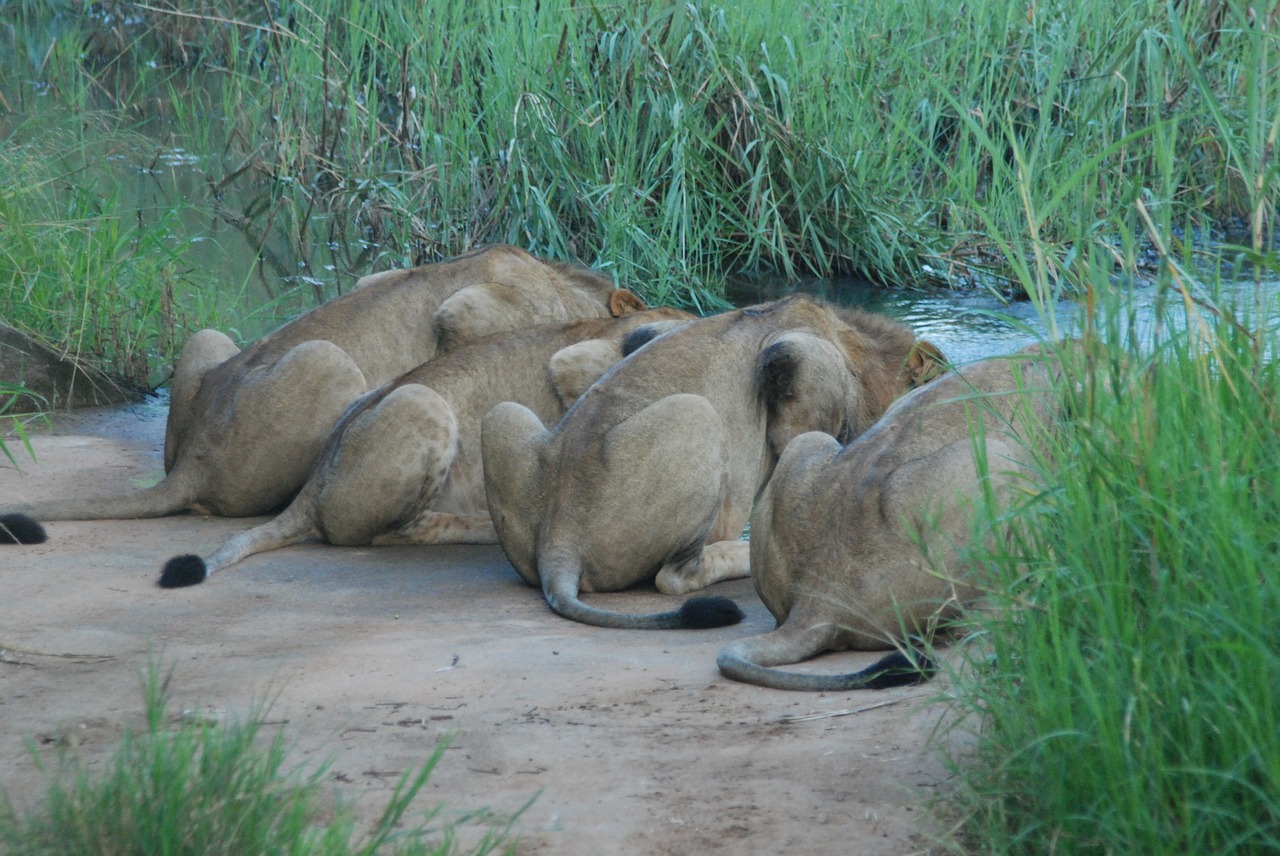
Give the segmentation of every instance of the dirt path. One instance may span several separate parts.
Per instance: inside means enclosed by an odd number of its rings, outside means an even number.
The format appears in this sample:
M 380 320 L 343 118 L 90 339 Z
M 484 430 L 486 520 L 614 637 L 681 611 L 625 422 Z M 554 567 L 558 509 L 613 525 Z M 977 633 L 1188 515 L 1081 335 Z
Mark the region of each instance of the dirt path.
M 154 585 L 162 561 L 177 552 L 205 552 L 255 521 L 182 516 L 158 520 L 49 523 L 49 543 L 0 551 L 0 645 L 50 654 L 87 654 L 105 658 L 84 660 L 0 651 L 0 785 L 20 808 L 34 802 L 39 779 L 26 746 L 33 739 L 50 758 L 57 744 L 71 742 L 91 761 L 110 753 L 123 728 L 141 724 L 140 675 L 153 651 L 172 667 L 171 710 L 243 717 L 256 700 L 274 699 L 269 719 L 285 723 L 298 762 L 331 760 L 330 779 L 369 815 L 379 812 L 398 774 L 422 762 L 443 734 L 456 736 L 427 789 L 427 798 L 458 812 L 486 807 L 507 814 L 537 797 L 517 822 L 521 854 L 674 856 L 715 851 L 738 854 L 902 854 L 927 852 L 933 822 L 923 805 L 947 787 L 945 770 L 927 740 L 941 710 L 925 703 L 938 686 L 875 693 L 791 694 L 734 684 L 716 673 L 714 655 L 726 641 L 773 626 L 747 580 L 714 587 L 742 604 L 749 617 L 742 625 L 715 631 L 652 633 L 589 628 L 558 618 L 510 569 L 499 549 L 473 547 L 344 549 L 311 544 L 257 556 L 195 588 L 165 592 Z M 0 465 L 0 501 L 112 492 L 156 479 L 161 471 L 163 409 L 136 407 L 74 416 L 32 440 L 38 461 Z M 597 602 L 635 612 L 667 607 L 669 600 L 650 590 L 597 597 Z M 872 656 L 846 655 L 824 659 L 823 669 L 860 667 Z

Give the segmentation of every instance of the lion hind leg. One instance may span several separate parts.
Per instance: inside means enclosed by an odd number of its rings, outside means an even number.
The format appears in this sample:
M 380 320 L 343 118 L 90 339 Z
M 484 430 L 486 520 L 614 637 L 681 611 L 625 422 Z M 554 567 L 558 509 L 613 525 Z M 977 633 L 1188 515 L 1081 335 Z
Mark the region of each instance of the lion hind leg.
M 536 552 L 543 508 L 541 487 L 544 476 L 542 454 L 548 443 L 548 432 L 536 414 L 516 402 L 504 402 L 495 406 L 482 420 L 482 460 L 486 498 L 498 541 L 515 569 L 529 585 L 540 585 Z
M 725 540 L 706 545 L 694 560 L 667 564 L 659 571 L 655 583 L 659 591 L 665 594 L 678 595 L 701 589 L 720 581 L 750 577 L 750 543 L 745 540 Z
M 551 357 L 548 365 L 555 391 L 562 407 L 566 410 L 597 380 L 622 357 L 619 341 L 606 339 L 592 339 L 563 348 Z
M 335 423 L 367 389 L 365 377 L 350 355 L 329 341 L 312 340 L 298 344 L 268 369 L 250 374 L 234 389 L 234 397 L 225 404 L 225 412 L 212 421 L 200 448 L 191 451 L 204 453 L 203 485 L 197 499 L 223 516 L 242 516 L 265 513 L 291 500 L 312 473 Z
M 331 544 L 348 546 L 370 544 L 375 538 L 416 518 L 439 493 L 448 479 L 457 452 L 458 426 L 452 407 L 435 391 L 417 383 L 400 386 L 348 422 L 337 444 L 328 448 L 314 477 L 317 487 L 317 514 L 323 536 Z
M 431 544 L 498 544 L 498 538 L 491 519 L 486 516 L 453 514 L 428 510 L 419 515 L 415 520 L 395 531 L 377 535 L 372 540 L 372 544 L 378 546 L 397 546 Z

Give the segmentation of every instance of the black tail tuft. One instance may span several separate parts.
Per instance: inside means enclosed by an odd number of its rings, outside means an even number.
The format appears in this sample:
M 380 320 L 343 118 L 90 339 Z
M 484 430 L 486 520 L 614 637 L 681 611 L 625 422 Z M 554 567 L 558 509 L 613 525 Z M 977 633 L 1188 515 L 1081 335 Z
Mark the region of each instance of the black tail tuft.
M 929 680 L 937 672 L 937 664 L 920 649 L 911 648 L 907 654 L 902 651 L 895 651 L 861 672 L 859 676 L 867 676 L 863 688 L 877 690 L 920 684 Z
M 187 554 L 173 557 L 165 563 L 158 584 L 161 588 L 179 588 L 198 584 L 204 581 L 208 576 L 207 567 L 203 559 L 197 555 Z
M 0 544 L 22 544 L 27 545 L 44 543 L 47 539 L 46 531 L 41 524 L 24 514 L 13 513 L 0 515 Z
M 732 600 L 719 596 L 705 596 L 691 599 L 683 604 L 679 611 L 681 626 L 688 629 L 706 629 L 732 625 L 741 621 L 745 615 Z

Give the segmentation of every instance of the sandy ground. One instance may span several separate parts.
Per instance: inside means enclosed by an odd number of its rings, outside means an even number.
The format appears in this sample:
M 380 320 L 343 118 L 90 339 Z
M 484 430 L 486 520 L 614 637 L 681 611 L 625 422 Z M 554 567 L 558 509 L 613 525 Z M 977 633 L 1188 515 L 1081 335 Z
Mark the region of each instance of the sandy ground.
M 612 631 L 578 625 L 551 614 L 538 593 L 522 584 L 497 547 L 339 548 L 311 544 L 256 556 L 197 587 L 166 592 L 154 584 L 164 559 L 181 552 L 207 552 L 256 520 L 180 516 L 158 520 L 50 523 L 43 546 L 0 547 L 0 788 L 22 809 L 36 802 L 41 780 L 29 752 L 32 741 L 46 759 L 68 744 L 94 765 L 111 752 L 124 729 L 142 724 L 141 674 L 152 656 L 173 667 L 170 711 L 242 718 L 256 702 L 272 699 L 269 720 L 285 728 L 298 764 L 332 763 L 326 776 L 369 817 L 380 811 L 399 775 L 421 763 L 444 734 L 455 738 L 426 790 L 425 801 L 446 804 L 448 814 L 486 808 L 507 816 L 534 799 L 516 822 L 518 853 L 563 856 L 610 854 L 903 854 L 929 852 L 942 824 L 927 807 L 950 786 L 932 732 L 943 710 L 932 703 L 939 685 L 874 693 L 793 694 L 736 684 L 718 676 L 713 658 L 726 641 L 772 628 L 772 621 L 746 579 L 713 587 L 741 603 L 749 617 L 738 627 L 693 632 Z M 32 439 L 37 461 L 20 458 L 21 472 L 0 458 L 0 502 L 125 491 L 160 477 L 164 408 L 136 406 L 67 416 Z M 671 599 L 642 590 L 594 598 L 631 612 L 669 608 Z M 847 671 L 868 664 L 872 655 L 826 657 L 814 669 Z

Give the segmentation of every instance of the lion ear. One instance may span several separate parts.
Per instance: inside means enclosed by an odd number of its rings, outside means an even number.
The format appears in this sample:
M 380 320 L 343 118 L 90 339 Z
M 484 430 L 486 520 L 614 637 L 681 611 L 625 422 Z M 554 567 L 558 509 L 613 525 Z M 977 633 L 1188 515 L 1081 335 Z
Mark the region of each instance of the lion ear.
M 802 356 L 791 341 L 784 337 L 767 346 L 761 354 L 758 372 L 758 383 L 760 396 L 772 413 L 782 402 L 794 396 L 794 384 L 801 365 Z
M 906 368 L 909 378 L 909 385 L 913 387 L 920 386 L 944 373 L 948 364 L 947 359 L 940 348 L 928 341 L 920 340 L 912 348 L 907 359 Z
M 612 317 L 620 317 L 635 312 L 647 310 L 648 306 L 642 299 L 630 291 L 623 289 L 617 289 L 612 292 L 609 299 L 610 312 Z

